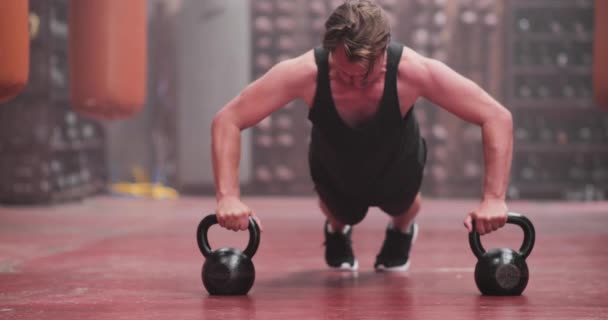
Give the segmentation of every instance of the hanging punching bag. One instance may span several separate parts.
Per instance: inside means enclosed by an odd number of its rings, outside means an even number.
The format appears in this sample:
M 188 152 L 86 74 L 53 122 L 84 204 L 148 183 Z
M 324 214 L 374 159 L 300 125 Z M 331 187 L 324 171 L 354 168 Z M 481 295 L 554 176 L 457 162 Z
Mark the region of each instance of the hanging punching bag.
M 595 15 L 594 19 L 595 23 L 594 30 L 594 54 L 593 77 L 593 87 L 595 99 L 598 105 L 603 109 L 608 110 L 608 40 L 606 35 L 608 32 L 608 1 L 602 0 L 595 0 Z
M 79 113 L 93 118 L 104 119 L 118 119 L 132 116 L 141 110 L 145 100 L 147 55 L 146 22 L 146 0 L 113 0 L 93 1 L 69 0 L 69 28 L 70 40 L 69 49 L 70 71 L 70 91 L 72 106 Z
M 29 42 L 28 19 L 28 0 L 11 0 L 9 1 L 0 1 L 0 103 L 7 101 L 17 95 L 25 86 L 28 80 L 29 66 Z

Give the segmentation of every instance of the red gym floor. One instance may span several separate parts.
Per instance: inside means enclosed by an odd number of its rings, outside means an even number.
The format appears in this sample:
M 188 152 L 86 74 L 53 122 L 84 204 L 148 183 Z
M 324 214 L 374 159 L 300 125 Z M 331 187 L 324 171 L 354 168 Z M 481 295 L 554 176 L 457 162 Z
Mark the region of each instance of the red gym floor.
M 405 274 L 376 274 L 372 268 L 374 257 L 382 242 L 386 217 L 374 208 L 367 219 L 353 231 L 354 248 L 361 268 L 357 274 L 328 271 L 324 266 L 322 240 L 322 217 L 313 198 L 253 198 L 246 202 L 257 211 L 265 228 L 258 253 L 253 260 L 257 269 L 257 281 L 247 297 L 209 297 L 201 284 L 200 271 L 203 259 L 195 243 L 195 229 L 201 217 L 213 209 L 213 199 L 186 198 L 176 201 L 153 201 L 107 198 L 101 197 L 80 203 L 44 208 L 0 208 L 0 319 L 214 319 L 497 319 L 608 319 L 608 203 L 511 202 L 511 210 L 526 214 L 535 224 L 537 232 L 536 246 L 528 260 L 531 279 L 522 297 L 480 297 L 473 279 L 474 257 L 469 249 L 466 232 L 461 223 L 466 211 L 476 205 L 474 201 L 427 200 L 418 221 L 422 230 L 412 252 L 412 268 Z M 503 246 L 518 247 L 523 234 L 514 226 L 508 226 L 497 233 L 482 238 L 486 247 Z M 211 245 L 244 247 L 247 233 L 235 233 L 214 227 L 210 232 Z

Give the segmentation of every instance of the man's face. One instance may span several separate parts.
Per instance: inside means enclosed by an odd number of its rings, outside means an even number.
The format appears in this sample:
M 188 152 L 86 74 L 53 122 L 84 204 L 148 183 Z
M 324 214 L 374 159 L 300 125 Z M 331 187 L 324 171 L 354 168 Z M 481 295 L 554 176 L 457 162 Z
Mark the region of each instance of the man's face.
M 333 76 L 339 81 L 346 85 L 361 89 L 368 87 L 372 84 L 379 80 L 381 75 L 384 74 L 385 68 L 385 54 L 380 54 L 376 61 L 372 70 L 367 75 L 367 66 L 359 62 L 353 62 L 349 60 L 342 45 L 338 45 L 330 54 L 330 63 Z

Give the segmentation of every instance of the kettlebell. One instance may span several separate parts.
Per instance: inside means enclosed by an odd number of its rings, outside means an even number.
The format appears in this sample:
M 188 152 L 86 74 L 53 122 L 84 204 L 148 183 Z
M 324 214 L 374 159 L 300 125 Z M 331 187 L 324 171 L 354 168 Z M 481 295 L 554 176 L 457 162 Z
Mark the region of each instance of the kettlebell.
M 486 252 L 481 243 L 479 234 L 473 225 L 473 231 L 469 233 L 469 243 L 472 251 L 478 259 L 475 269 L 475 281 L 478 288 L 483 295 L 496 296 L 510 296 L 521 295 L 527 285 L 529 277 L 529 272 L 527 264 L 525 260 L 530 254 L 533 248 L 535 241 L 535 230 L 533 225 L 529 219 L 520 214 L 509 212 L 507 218 L 507 223 L 518 225 L 523 229 L 524 237 L 522 245 L 518 251 L 507 248 L 500 248 L 492 249 Z
M 221 248 L 214 251 L 210 248 L 208 238 L 208 231 L 211 226 L 218 223 L 217 217 L 214 213 L 203 218 L 197 229 L 197 241 L 199 248 L 205 259 L 202 269 L 201 275 L 204 286 L 211 295 L 246 295 L 254 284 L 255 278 L 255 270 L 254 265 L 251 259 L 257 251 L 260 241 L 260 230 L 253 218 L 249 217 L 249 231 L 250 237 L 249 242 L 244 252 L 234 248 Z

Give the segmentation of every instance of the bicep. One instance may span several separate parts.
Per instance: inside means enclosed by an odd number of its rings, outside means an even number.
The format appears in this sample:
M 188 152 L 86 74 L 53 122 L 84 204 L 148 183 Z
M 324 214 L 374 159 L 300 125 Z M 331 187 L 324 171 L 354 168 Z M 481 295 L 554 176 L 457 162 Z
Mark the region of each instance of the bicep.
M 256 124 L 273 112 L 298 97 L 297 88 L 293 83 L 298 80 L 293 77 L 288 77 L 289 66 L 289 62 L 284 62 L 276 65 L 261 77 L 250 84 L 238 95 L 231 100 L 218 114 L 218 116 L 229 120 L 241 129 L 247 128 Z
M 502 113 L 506 111 L 498 102 L 474 82 L 453 70 L 441 62 L 434 60 L 428 59 L 423 62 L 425 75 L 422 90 L 423 96 L 431 101 L 462 119 L 472 123 L 481 124 L 490 119 L 498 113 Z

